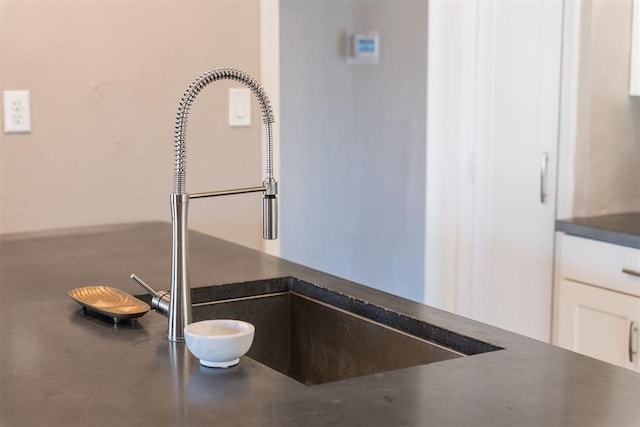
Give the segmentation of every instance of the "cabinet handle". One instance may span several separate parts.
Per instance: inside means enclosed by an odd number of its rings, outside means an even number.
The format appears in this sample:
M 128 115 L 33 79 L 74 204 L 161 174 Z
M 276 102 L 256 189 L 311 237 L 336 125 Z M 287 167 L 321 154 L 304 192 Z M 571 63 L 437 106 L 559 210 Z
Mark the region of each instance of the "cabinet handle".
M 631 321 L 629 326 L 629 330 L 628 347 L 629 362 L 633 363 L 633 359 L 635 354 L 637 353 L 633 348 L 633 333 L 637 331 L 638 330 L 635 326 L 635 322 Z
M 624 273 L 638 277 L 640 277 L 640 271 L 638 271 L 626 268 L 623 268 L 622 271 Z
M 545 203 L 547 197 L 546 190 L 547 172 L 548 160 L 548 156 L 547 152 L 542 152 L 540 162 L 540 203 Z

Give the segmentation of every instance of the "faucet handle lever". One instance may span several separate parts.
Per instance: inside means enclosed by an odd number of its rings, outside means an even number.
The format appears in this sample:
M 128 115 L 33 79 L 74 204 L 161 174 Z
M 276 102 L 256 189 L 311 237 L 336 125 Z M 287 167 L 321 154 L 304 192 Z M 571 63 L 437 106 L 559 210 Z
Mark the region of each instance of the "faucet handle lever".
M 164 315 L 168 315 L 169 311 L 170 297 L 169 292 L 165 291 L 161 292 L 155 290 L 135 274 L 131 274 L 130 278 L 137 283 L 142 287 L 153 297 L 152 300 L 151 307 L 160 313 Z
M 153 296 L 157 296 L 158 292 L 154 290 L 151 286 L 146 283 L 140 278 L 135 274 L 131 274 L 130 278 L 144 288 L 149 294 Z

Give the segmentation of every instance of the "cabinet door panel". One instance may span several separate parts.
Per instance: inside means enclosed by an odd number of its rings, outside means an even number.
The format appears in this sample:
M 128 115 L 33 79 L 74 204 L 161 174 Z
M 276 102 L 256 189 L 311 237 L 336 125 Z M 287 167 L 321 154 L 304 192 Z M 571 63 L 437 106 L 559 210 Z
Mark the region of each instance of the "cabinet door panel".
M 630 330 L 632 320 L 636 326 L 640 319 L 640 298 L 606 290 L 564 279 L 560 284 L 560 314 L 558 326 L 558 345 L 566 348 L 616 365 L 640 371 L 638 360 L 640 355 L 634 355 L 632 363 L 629 359 Z M 633 346 L 637 352 L 637 332 L 632 332 Z

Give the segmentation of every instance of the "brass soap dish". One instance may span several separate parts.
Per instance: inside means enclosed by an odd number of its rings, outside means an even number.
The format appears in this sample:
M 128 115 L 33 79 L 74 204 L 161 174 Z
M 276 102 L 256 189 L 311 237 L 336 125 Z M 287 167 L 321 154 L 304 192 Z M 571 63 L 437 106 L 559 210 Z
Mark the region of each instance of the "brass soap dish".
M 93 311 L 112 318 L 116 324 L 121 320 L 132 319 L 142 316 L 150 310 L 150 306 L 144 302 L 121 290 L 112 287 L 99 285 L 78 288 L 70 290 L 68 294 L 71 298 L 83 306 L 85 310 Z

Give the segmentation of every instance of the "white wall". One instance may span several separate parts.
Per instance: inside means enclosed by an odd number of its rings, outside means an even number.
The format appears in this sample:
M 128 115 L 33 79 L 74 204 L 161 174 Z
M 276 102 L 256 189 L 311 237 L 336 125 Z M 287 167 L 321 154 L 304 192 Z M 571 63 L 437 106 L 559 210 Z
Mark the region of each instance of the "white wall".
M 426 79 L 426 37 L 427 1 L 299 1 L 283 0 L 281 4 L 281 96 L 282 226 L 281 253 L 283 257 L 353 280 L 417 300 L 423 299 Z M 365 66 L 347 65 L 345 58 L 345 32 L 364 31 L 380 31 L 380 64 Z
M 31 91 L 32 133 L 23 135 L 2 135 L 0 146 L 1 187 L 0 202 L 0 232 L 7 233 L 109 223 L 152 220 L 170 220 L 169 194 L 172 190 L 173 162 L 173 128 L 178 101 L 189 83 L 202 72 L 218 66 L 235 66 L 260 78 L 260 6 L 258 1 L 171 1 L 153 2 L 131 1 L 22 1 L 2 0 L 0 12 L 1 89 L 27 89 Z M 226 123 L 226 82 L 218 82 L 207 88 L 196 100 L 189 120 L 187 189 L 192 192 L 260 184 L 262 179 L 261 160 L 261 123 L 256 102 L 253 109 L 255 120 L 250 128 L 227 128 Z M 190 226 L 258 249 L 261 243 L 261 197 L 256 195 L 191 202 Z

